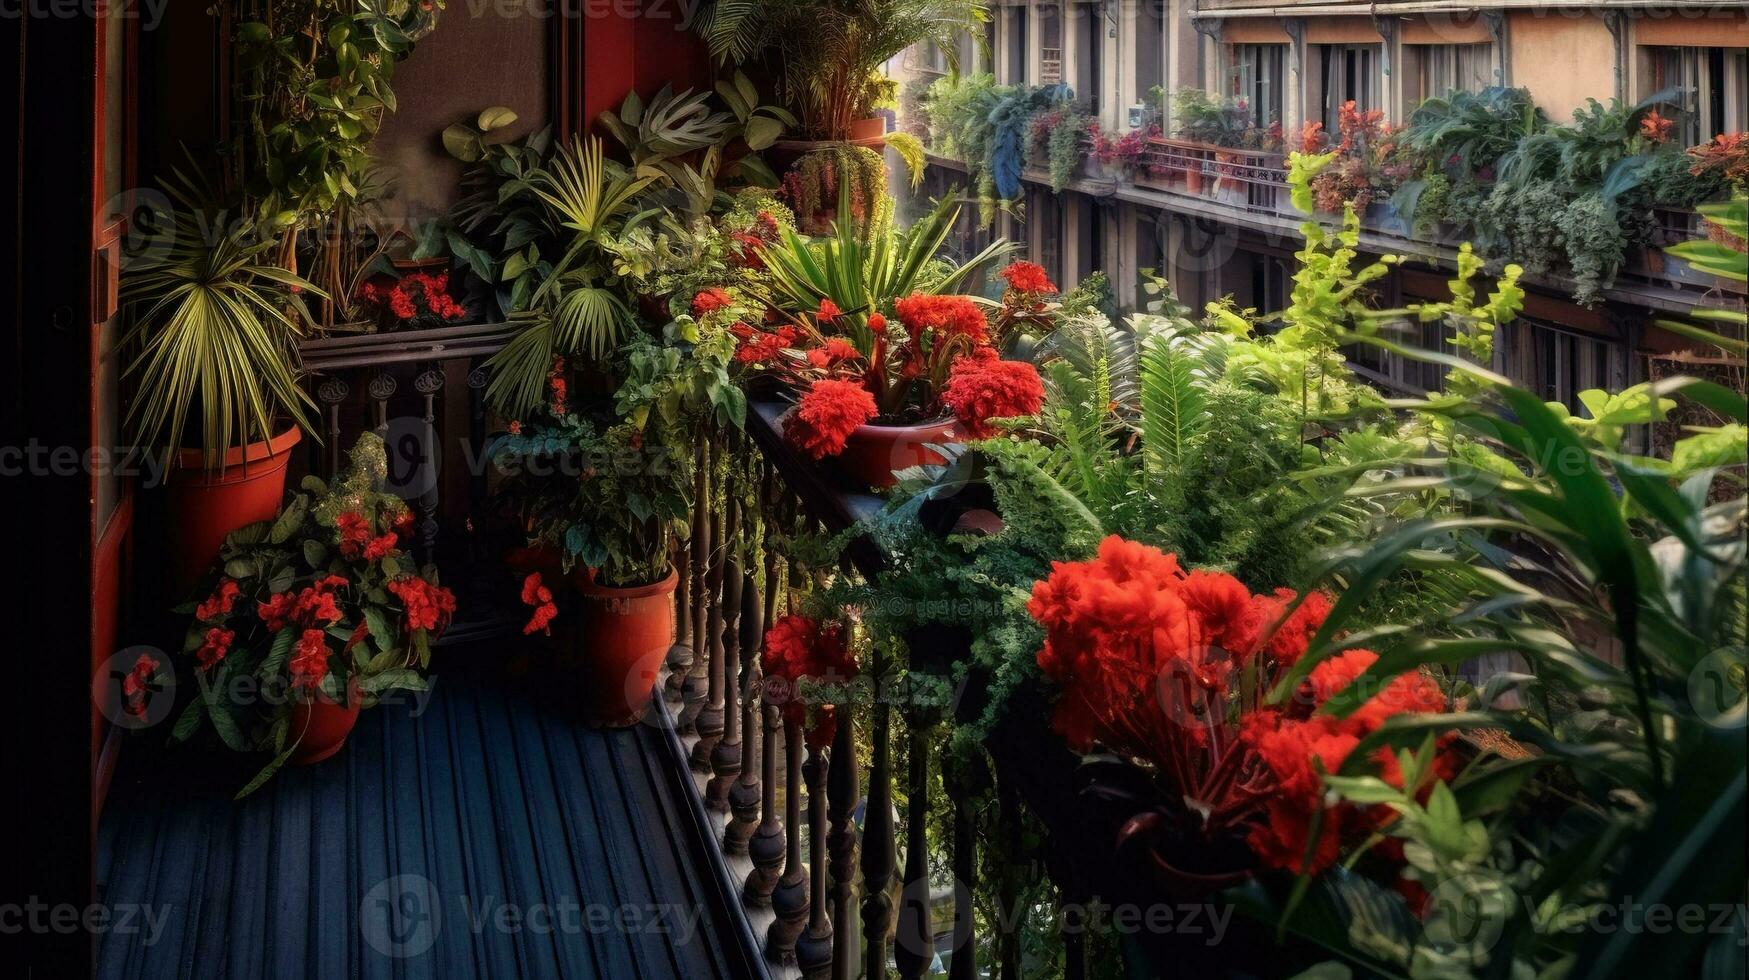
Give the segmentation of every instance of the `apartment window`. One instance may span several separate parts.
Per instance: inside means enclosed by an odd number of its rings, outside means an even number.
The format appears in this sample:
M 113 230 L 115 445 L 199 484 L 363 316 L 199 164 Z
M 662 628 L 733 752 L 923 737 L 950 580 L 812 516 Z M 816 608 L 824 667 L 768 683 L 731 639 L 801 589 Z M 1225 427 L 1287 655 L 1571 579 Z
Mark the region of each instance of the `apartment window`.
M 1407 88 L 1405 95 L 1412 106 L 1426 99 L 1444 96 L 1453 91 L 1478 92 L 1494 83 L 1492 46 L 1488 44 L 1436 44 L 1432 45 L 1404 45 L 1403 58 Z
M 1121 9 L 1134 11 L 1133 18 L 1135 44 L 1134 57 L 1135 99 L 1145 104 L 1149 102 L 1151 90 L 1157 86 L 1165 87 L 1165 32 L 1163 16 L 1163 4 L 1149 0 L 1142 0 L 1136 3 L 1123 5 Z M 1164 112 L 1164 105 L 1150 105 L 1153 110 Z
M 1055 282 L 1062 283 L 1062 264 L 1066 202 L 1046 189 L 1035 187 L 1029 191 L 1025 215 L 1029 230 L 1028 238 L 1033 254 L 1033 260 L 1043 267 Z
M 948 73 L 949 61 L 946 51 L 940 46 L 933 42 L 925 42 L 920 48 L 918 62 L 915 66 L 917 70 L 938 74 L 944 74 Z
M 1039 83 L 1045 85 L 1059 84 L 1065 82 L 1064 74 L 1062 8 L 1059 2 L 1045 2 L 1037 5 L 1036 14 L 1040 46 L 1040 60 L 1041 72 Z
M 1280 44 L 1237 44 L 1231 46 L 1228 72 L 1228 95 L 1244 102 L 1252 115 L 1253 122 L 1260 126 L 1267 126 L 1282 119 L 1285 55 L 1287 46 Z
M 1708 141 L 1715 135 L 1749 129 L 1749 49 L 1708 47 L 1644 47 L 1642 51 L 1642 97 L 1674 89 L 1673 100 L 1685 109 L 1678 122 L 1680 141 L 1686 146 Z
M 1364 111 L 1379 107 L 1379 45 L 1318 45 L 1321 60 L 1322 108 L 1321 116 L 1327 133 L 1339 132 L 1339 111 L 1344 102 L 1353 101 L 1358 109 Z
M 1623 345 L 1606 339 L 1574 332 L 1522 316 L 1502 329 L 1505 333 L 1496 337 L 1496 368 L 1548 401 L 1561 403 L 1576 415 L 1585 411 L 1577 396 L 1580 392 L 1592 389 L 1619 390 L 1627 385 L 1627 353 Z
M 1077 99 L 1096 115 L 1101 109 L 1100 95 L 1103 66 L 1103 43 L 1104 37 L 1102 7 L 1099 3 L 1072 2 L 1066 8 L 1071 19 L 1070 26 L 1076 39 L 1076 69 L 1072 83 Z
M 1028 75 L 1030 48 L 1029 25 L 1029 9 L 1025 3 L 1005 5 L 1001 10 L 1001 49 L 998 62 L 1000 68 L 999 81 L 1005 84 L 1023 84 L 1028 82 Z

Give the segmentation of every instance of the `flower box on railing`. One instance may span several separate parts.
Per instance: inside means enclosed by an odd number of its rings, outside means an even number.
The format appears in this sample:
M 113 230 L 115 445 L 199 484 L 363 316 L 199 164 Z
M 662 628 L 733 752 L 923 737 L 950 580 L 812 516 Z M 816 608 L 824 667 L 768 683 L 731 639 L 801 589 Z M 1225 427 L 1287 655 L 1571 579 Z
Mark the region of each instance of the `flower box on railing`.
M 1221 146 L 1189 140 L 1164 137 L 1150 137 L 1136 179 L 1136 184 L 1214 200 L 1247 209 L 1274 212 L 1286 206 L 1286 173 L 1283 155 L 1272 151 Z
M 1707 235 L 1706 224 L 1695 210 L 1653 207 L 1653 218 L 1661 233 L 1659 242 L 1631 248 L 1624 257 L 1622 271 L 1628 275 L 1648 280 L 1688 284 L 1743 295 L 1746 291 L 1742 283 L 1721 279 L 1693 267 L 1689 262 L 1665 252 L 1664 248 L 1684 242 L 1705 239 Z

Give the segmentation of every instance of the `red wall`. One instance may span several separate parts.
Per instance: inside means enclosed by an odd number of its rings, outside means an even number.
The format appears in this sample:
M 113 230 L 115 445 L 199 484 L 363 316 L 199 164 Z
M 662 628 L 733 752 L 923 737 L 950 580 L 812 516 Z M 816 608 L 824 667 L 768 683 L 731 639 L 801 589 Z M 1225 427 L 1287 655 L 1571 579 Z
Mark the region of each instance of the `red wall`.
M 710 87 L 714 74 L 707 48 L 697 34 L 677 20 L 683 5 L 667 2 L 651 4 L 651 16 L 626 17 L 619 13 L 584 17 L 584 46 L 581 57 L 583 78 L 582 119 L 593 122 L 601 112 L 617 106 L 634 86 L 646 98 L 670 83 L 676 92 Z

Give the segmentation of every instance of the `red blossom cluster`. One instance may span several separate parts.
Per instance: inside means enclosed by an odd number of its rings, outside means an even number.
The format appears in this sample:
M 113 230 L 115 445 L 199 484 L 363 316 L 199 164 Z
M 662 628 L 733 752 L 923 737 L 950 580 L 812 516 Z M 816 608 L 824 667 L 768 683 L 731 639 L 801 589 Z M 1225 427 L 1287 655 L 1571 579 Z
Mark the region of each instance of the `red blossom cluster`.
M 1657 109 L 1653 109 L 1640 120 L 1639 133 L 1642 137 L 1655 144 L 1665 144 L 1671 139 L 1674 129 L 1675 121 L 1662 116 Z
M 337 515 L 335 523 L 339 536 L 339 548 L 342 555 L 349 558 L 362 557 L 369 561 L 377 561 L 393 552 L 399 539 L 396 531 L 389 531 L 379 535 L 373 535 L 370 520 L 362 513 L 350 511 Z M 410 512 L 402 512 L 409 528 L 411 517 Z M 397 527 L 402 524 L 402 518 L 396 518 Z
M 551 414 L 557 417 L 563 417 L 568 411 L 568 365 L 563 355 L 554 355 L 548 374 L 547 384 Z
M 294 595 L 290 590 L 270 596 L 269 601 L 257 604 L 257 614 L 270 632 L 277 632 L 289 625 L 295 625 L 308 629 L 328 626 L 341 620 L 344 614 L 338 605 L 335 590 L 349 584 L 346 578 L 336 575 L 327 575 L 317 580 Z
M 539 631 L 551 635 L 550 624 L 557 616 L 558 612 L 551 589 L 543 584 L 541 572 L 533 572 L 526 577 L 523 583 L 521 593 L 521 601 L 525 604 L 533 607 L 530 620 L 522 627 L 525 635 Z
M 325 629 L 310 628 L 304 630 L 295 645 L 289 667 L 292 686 L 296 689 L 314 689 L 327 676 L 329 669 Z
M 1028 362 L 1000 360 L 986 347 L 980 356 L 962 357 L 954 363 L 942 395 L 942 401 L 963 425 L 965 438 L 990 438 L 998 433 L 990 423 L 991 419 L 1034 415 L 1040 410 L 1044 396 L 1044 388 L 1036 368 Z
M 859 382 L 827 378 L 814 382 L 785 417 L 784 434 L 786 442 L 797 451 L 815 460 L 836 455 L 842 451 L 849 436 L 857 427 L 876 418 L 878 411 L 873 395 Z
M 123 679 L 121 684 L 123 709 L 129 716 L 139 719 L 144 719 L 147 711 L 147 700 L 146 696 L 151 678 L 160 665 L 160 661 L 147 654 L 141 654 Z
M 694 318 L 703 318 L 716 311 L 728 307 L 732 301 L 726 291 L 719 287 L 712 286 L 702 290 L 695 295 L 690 306 L 691 313 Z
M 1018 260 L 1011 263 L 998 274 L 1008 283 L 1008 288 L 1022 294 L 1038 296 L 1058 293 L 1058 288 L 1050 279 L 1045 269 L 1038 264 L 1022 260 Z
M 792 614 L 779 618 L 767 632 L 765 649 L 760 659 L 765 678 L 781 678 L 789 684 L 782 710 L 799 725 L 805 721 L 806 703 L 796 694 L 802 678 L 831 683 L 844 683 L 854 677 L 858 670 L 854 655 L 849 647 L 847 631 L 841 622 L 822 623 L 810 617 Z M 814 722 L 807 735 L 809 744 L 818 746 L 830 743 L 836 728 L 832 706 L 822 704 L 815 713 Z
M 236 582 L 229 578 L 223 578 L 209 598 L 197 605 L 195 616 L 199 621 L 217 621 L 230 614 L 241 592 Z
M 386 583 L 387 590 L 401 600 L 405 610 L 407 628 L 411 631 L 418 630 L 439 631 L 446 627 L 456 608 L 456 601 L 452 592 L 419 576 L 407 575 Z
M 423 273 L 411 274 L 391 283 L 381 282 L 366 282 L 360 286 L 357 295 L 360 300 L 386 310 L 403 326 L 421 318 L 449 322 L 460 320 L 466 316 L 466 309 L 447 292 L 449 273 L 432 274 Z
M 894 311 L 916 344 L 928 331 L 948 338 L 963 337 L 975 344 L 985 343 L 988 338 L 988 323 L 983 311 L 969 297 L 949 295 L 933 295 L 916 293 L 895 301 Z
M 729 256 L 731 265 L 740 268 L 758 269 L 763 267 L 763 261 L 760 255 L 761 251 L 774 245 L 779 240 L 780 230 L 776 218 L 768 211 L 763 210 L 758 213 L 752 226 L 745 230 L 730 232 L 730 251 Z
M 1113 536 L 1104 540 L 1091 561 L 1055 563 L 1048 579 L 1036 583 L 1027 610 L 1045 629 L 1046 642 L 1037 659 L 1045 674 L 1063 690 L 1053 723 L 1074 749 L 1087 752 L 1096 744 L 1150 764 L 1170 796 L 1200 813 L 1205 832 L 1246 832 L 1264 864 L 1298 871 L 1311 843 L 1311 827 L 1320 826 L 1310 871 L 1328 867 L 1344 844 L 1362 840 L 1392 817 L 1386 808 L 1324 807 L 1321 773 L 1335 773 L 1359 741 L 1397 713 L 1444 711 L 1446 699 L 1430 679 L 1416 672 L 1397 677 L 1345 719 L 1314 713 L 1337 691 L 1349 685 L 1377 658 L 1371 651 L 1352 649 L 1317 665 L 1286 704 L 1268 704 L 1264 697 L 1305 653 L 1332 608 L 1323 593 L 1253 595 L 1245 585 L 1226 573 L 1184 569 L 1170 553 Z M 1395 762 L 1385 751 L 1375 761 L 1383 778 L 1401 780 Z

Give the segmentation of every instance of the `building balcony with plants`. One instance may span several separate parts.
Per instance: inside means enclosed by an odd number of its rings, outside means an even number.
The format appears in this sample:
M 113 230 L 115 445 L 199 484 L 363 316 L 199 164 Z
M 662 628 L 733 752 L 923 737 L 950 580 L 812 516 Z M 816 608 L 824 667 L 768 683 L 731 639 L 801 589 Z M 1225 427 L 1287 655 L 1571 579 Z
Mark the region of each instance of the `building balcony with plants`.
M 77 295 L 93 329 L 21 332 L 20 391 L 134 452 L 141 469 L 29 476 L 32 549 L 75 536 L 92 580 L 85 650 L 30 665 L 41 753 L 78 760 L 76 778 L 44 783 L 25 871 L 42 907 L 87 909 L 73 928 L 18 929 L 18 961 L 40 975 L 875 978 L 1733 976 L 1744 971 L 1745 621 L 1749 617 L 1744 148 L 1728 135 L 1686 146 L 1660 107 L 1599 100 L 1566 126 L 1508 87 L 1421 101 L 1398 127 L 1348 102 L 1336 127 L 1260 125 L 1242 101 L 1162 86 L 1139 107 L 1074 92 L 1104 34 L 1105 4 L 1080 4 L 1035 38 L 1061 60 L 1036 86 L 979 73 L 986 27 L 1025 24 L 1032 5 L 951 0 L 709 1 L 688 21 L 557 4 L 539 18 L 438 4 L 277 0 L 37 26 L 25 82 L 96 78 L 84 172 L 62 177 L 104 214 Z M 1269 303 L 1198 294 L 1121 254 L 1139 212 L 1267 233 L 1285 285 Z M 1548 297 L 1551 282 L 1594 297 L 1669 353 L 1659 373 L 1612 372 L 1609 351 L 1527 328 L 1587 308 Z M 1618 302 L 1632 248 L 1680 282 L 1652 310 Z M 1566 385 L 1554 398 L 1500 365 L 1531 356 Z M 1076 218 L 1045 236 L 1039 204 L 1060 193 Z M 1418 367 L 1416 386 L 1380 384 L 1377 357 Z M 47 116 L 20 130 L 21 159 L 33 160 Z M 1596 220 L 1667 206 L 1646 228 Z

